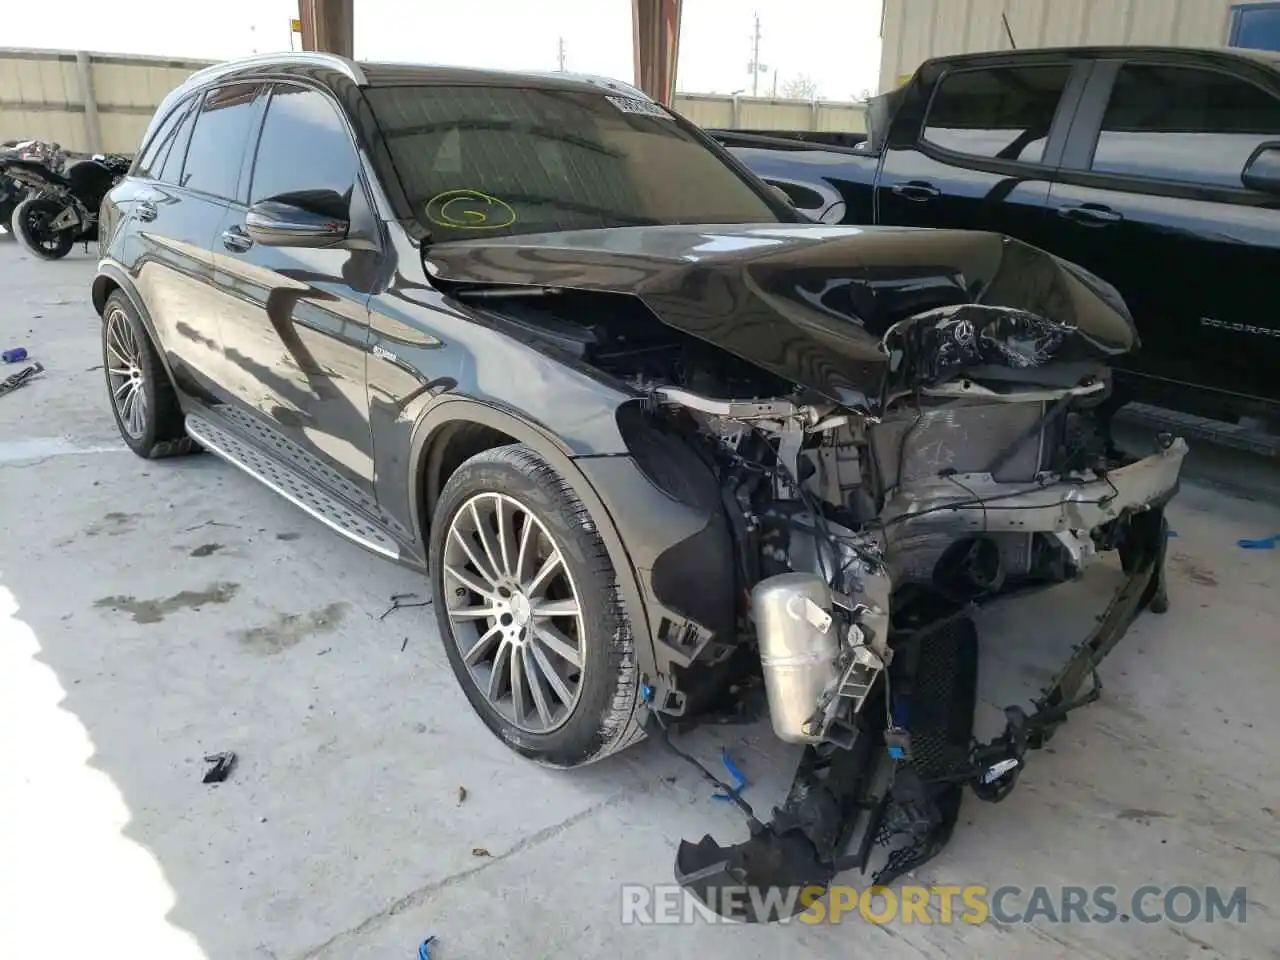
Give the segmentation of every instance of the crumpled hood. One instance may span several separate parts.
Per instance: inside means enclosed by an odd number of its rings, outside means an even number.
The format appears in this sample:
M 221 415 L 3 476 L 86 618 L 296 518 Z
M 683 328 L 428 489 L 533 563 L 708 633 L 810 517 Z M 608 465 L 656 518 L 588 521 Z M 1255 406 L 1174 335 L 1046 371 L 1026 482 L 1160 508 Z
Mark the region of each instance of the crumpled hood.
M 848 405 L 879 392 L 888 359 L 880 341 L 894 324 L 926 311 L 963 303 L 1016 309 L 1050 321 L 1057 331 L 1056 344 L 1039 362 L 1105 358 L 1129 352 L 1139 344 L 1134 324 L 1116 290 L 1078 267 L 1021 242 L 992 233 L 891 227 L 851 227 L 814 224 L 754 224 L 633 227 L 503 237 L 431 245 L 423 255 L 429 277 L 450 283 L 550 287 L 631 293 L 641 298 L 662 323 L 712 343 L 774 373 Z

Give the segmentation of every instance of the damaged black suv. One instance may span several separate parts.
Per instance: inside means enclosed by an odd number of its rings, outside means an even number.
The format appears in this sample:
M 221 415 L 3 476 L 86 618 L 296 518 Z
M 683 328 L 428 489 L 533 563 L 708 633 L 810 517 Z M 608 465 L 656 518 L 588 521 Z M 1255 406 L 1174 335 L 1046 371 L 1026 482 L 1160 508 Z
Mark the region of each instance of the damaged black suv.
M 708 903 L 723 884 L 825 883 L 842 865 L 856 825 L 906 838 L 881 879 L 936 851 L 950 827 L 963 783 L 992 800 L 1010 789 L 1024 758 L 1076 704 L 1096 694 L 1096 666 L 1142 606 L 1163 606 L 1164 505 L 1175 491 L 1186 444 L 1164 436 L 1142 460 L 1122 455 L 1109 440 L 1110 360 L 1138 346 L 1132 320 L 1114 290 L 1082 270 L 1018 241 L 979 232 L 823 226 L 806 220 L 696 128 L 624 84 L 594 79 L 354 63 L 324 54 L 261 56 L 201 70 L 163 101 L 130 172 L 102 207 L 102 258 L 95 281 L 109 402 L 126 443 L 143 458 L 205 449 L 233 463 L 347 538 L 430 576 L 441 636 L 465 695 L 488 727 L 519 753 L 556 767 L 581 765 L 710 711 L 747 710 L 757 690 L 779 738 L 807 746 L 791 799 L 743 845 L 685 844 L 677 872 Z M 1007 733 L 988 745 L 972 744 L 975 604 L 1074 577 L 1096 553 L 1117 548 L 1128 578 L 1100 624 L 1029 712 L 1011 706 Z M 872 771 L 888 764 L 894 787 L 868 804 Z

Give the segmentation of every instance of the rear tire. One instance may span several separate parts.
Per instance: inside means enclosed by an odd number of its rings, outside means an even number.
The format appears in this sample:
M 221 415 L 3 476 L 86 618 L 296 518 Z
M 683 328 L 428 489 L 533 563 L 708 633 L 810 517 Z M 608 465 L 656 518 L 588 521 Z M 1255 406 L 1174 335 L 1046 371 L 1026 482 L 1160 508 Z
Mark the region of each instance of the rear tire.
M 436 616 L 450 663 L 470 703 L 491 731 L 519 754 L 546 765 L 569 769 L 598 760 L 641 739 L 639 681 L 632 631 L 624 613 L 613 566 L 591 516 L 563 478 L 530 447 L 515 444 L 484 451 L 464 462 L 445 483 L 434 513 L 429 546 L 430 571 Z
M 184 418 L 173 386 L 145 327 L 128 298 L 119 290 L 109 296 L 103 310 L 102 339 L 103 366 L 110 405 L 122 438 L 134 453 L 147 460 L 190 453 L 199 448 L 185 432 Z
M 56 260 L 65 257 L 74 246 L 74 236 L 68 231 L 62 231 L 52 236 L 47 236 L 40 226 L 43 221 L 58 215 L 62 209 L 62 204 L 50 199 L 36 196 L 21 201 L 14 210 L 10 223 L 12 232 L 28 251 L 43 259 Z

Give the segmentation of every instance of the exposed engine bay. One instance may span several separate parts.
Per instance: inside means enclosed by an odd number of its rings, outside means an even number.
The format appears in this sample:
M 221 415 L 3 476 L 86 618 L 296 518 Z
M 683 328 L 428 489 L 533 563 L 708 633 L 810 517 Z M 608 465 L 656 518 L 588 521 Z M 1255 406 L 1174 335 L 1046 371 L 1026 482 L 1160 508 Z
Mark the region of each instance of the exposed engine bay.
M 714 320 L 717 272 L 632 295 L 548 287 L 460 292 L 583 366 L 624 382 L 636 398 L 617 410 L 621 436 L 651 482 L 678 501 L 699 502 L 711 518 L 705 543 L 730 545 L 683 558 L 677 576 L 663 576 L 663 557 L 652 568 L 653 594 L 688 616 L 669 645 L 686 653 L 650 704 L 661 736 L 684 710 L 687 694 L 736 652 L 752 651 L 776 736 L 807 748 L 790 795 L 766 825 L 735 794 L 752 830 L 747 842 L 723 848 L 710 837 L 680 846 L 675 873 L 710 908 L 724 913 L 726 888 L 825 887 L 841 869 L 869 869 L 876 847 L 894 847 L 872 877 L 881 884 L 937 854 L 951 833 L 964 786 L 990 801 L 1012 791 L 1028 750 L 1042 745 L 1070 711 L 1100 695 L 1097 667 L 1141 609 L 1164 610 L 1165 506 L 1177 489 L 1186 442 L 1162 434 L 1148 456 L 1134 459 L 1113 446 L 1108 358 L 1126 350 L 1124 305 L 1103 284 L 1042 253 L 1004 241 L 1005 260 L 1039 283 L 1044 293 L 1003 299 L 1052 305 L 1059 320 L 1019 305 L 974 301 L 971 291 L 925 292 L 901 282 L 877 326 L 865 321 L 865 290 L 827 275 L 744 271 L 733 279 L 774 313 L 737 301 Z M 1098 554 L 1117 549 L 1127 579 L 1094 629 L 1028 710 L 1011 704 L 1004 733 L 986 745 L 972 740 L 977 648 L 972 614 L 979 605 L 1076 578 Z M 731 577 L 733 611 L 717 623 L 694 585 L 700 568 L 708 583 Z M 914 236 L 913 246 L 937 241 L 931 231 Z M 750 331 L 730 324 L 745 315 Z

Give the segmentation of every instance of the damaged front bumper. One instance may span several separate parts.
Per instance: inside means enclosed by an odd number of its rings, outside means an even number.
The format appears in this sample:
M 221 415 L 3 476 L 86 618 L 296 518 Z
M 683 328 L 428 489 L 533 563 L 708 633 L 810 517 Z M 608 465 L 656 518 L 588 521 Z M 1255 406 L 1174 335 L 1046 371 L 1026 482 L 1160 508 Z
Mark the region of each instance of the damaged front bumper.
M 968 505 L 941 484 L 924 491 L 918 486 L 884 512 L 891 517 L 933 518 L 982 530 L 1037 530 L 1063 533 L 1107 531 L 1107 545 L 1118 548 L 1126 577 L 1091 632 L 1074 650 L 1053 681 L 1028 708 L 1009 706 L 1003 735 L 980 745 L 971 736 L 977 693 L 977 636 L 971 606 L 940 606 L 890 637 L 894 655 L 889 677 L 857 717 L 857 735 L 851 747 L 807 747 L 788 794 L 767 825 L 751 817 L 749 840 L 724 847 L 708 835 L 695 844 L 683 840 L 676 855 L 675 878 L 712 912 L 744 922 L 772 922 L 805 911 L 818 900 L 838 873 L 858 869 L 874 884 L 886 884 L 937 855 L 951 838 L 966 785 L 982 800 L 999 802 L 1013 791 L 1029 751 L 1043 746 L 1071 711 L 1098 698 L 1102 688 L 1097 669 L 1143 608 L 1162 613 L 1167 607 L 1164 570 L 1168 531 L 1163 509 L 1177 489 L 1186 443 L 1164 436 L 1156 454 L 1067 489 L 1028 489 L 974 477 L 963 480 L 988 506 Z
M 1165 436 L 1155 454 L 1105 473 L 1091 473 L 1075 478 L 1059 478 L 1051 483 L 1038 484 L 998 482 L 989 474 L 949 474 L 911 484 L 892 495 L 880 515 L 884 530 L 909 524 L 913 532 L 928 526 L 944 528 L 952 535 L 961 531 L 1076 533 L 1092 531 L 1125 515 L 1167 502 L 1177 490 L 1181 468 L 1189 447 L 1183 439 Z

